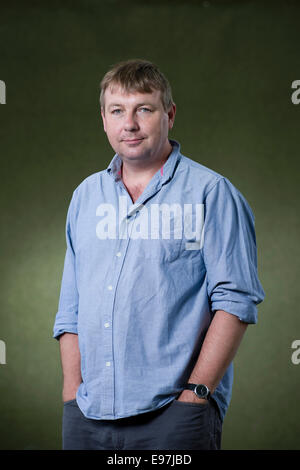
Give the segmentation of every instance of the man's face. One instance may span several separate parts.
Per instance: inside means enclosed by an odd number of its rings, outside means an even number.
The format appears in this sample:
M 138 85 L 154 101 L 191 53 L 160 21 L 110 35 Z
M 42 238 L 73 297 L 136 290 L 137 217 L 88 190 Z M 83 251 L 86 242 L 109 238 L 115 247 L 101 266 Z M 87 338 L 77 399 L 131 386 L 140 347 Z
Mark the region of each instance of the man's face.
M 113 149 L 125 161 L 142 161 L 146 162 L 158 160 L 164 156 L 166 151 L 169 147 L 168 134 L 173 125 L 176 109 L 174 104 L 168 113 L 164 109 L 161 98 L 161 91 L 155 90 L 151 93 L 138 93 L 140 92 L 127 93 L 120 87 L 114 86 L 113 90 L 109 87 L 105 92 L 104 98 L 105 102 L 105 109 L 101 111 L 104 126 L 104 130 Z

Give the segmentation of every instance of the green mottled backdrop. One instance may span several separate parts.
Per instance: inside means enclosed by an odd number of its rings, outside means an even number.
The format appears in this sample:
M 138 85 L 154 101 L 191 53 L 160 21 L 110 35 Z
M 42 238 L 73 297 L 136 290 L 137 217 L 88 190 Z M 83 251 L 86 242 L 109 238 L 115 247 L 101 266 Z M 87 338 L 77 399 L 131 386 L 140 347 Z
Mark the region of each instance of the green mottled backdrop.
M 58 342 L 52 338 L 52 329 L 57 307 L 65 250 L 65 218 L 72 191 L 88 175 L 106 167 L 114 155 L 102 129 L 98 99 L 100 79 L 109 67 L 117 61 L 130 58 L 145 58 L 157 63 L 170 80 L 177 108 L 177 117 L 171 136 L 180 142 L 185 155 L 228 177 L 248 200 L 255 214 L 260 279 L 266 292 L 266 298 L 259 308 L 259 323 L 249 327 L 235 361 L 235 379 L 232 402 L 224 422 L 223 449 L 299 449 L 300 413 L 299 394 L 300 366 L 292 363 L 292 341 L 300 339 L 299 290 L 299 178 L 300 105 L 292 104 L 292 82 L 300 78 L 300 5 L 291 1 L 148 1 L 105 0 L 49 1 L 2 1 L 0 9 L 0 79 L 6 83 L 6 104 L 0 106 L 1 190 L 1 269 L 0 339 L 6 344 L 6 364 L 0 364 L 0 449 L 61 449 L 61 371 Z

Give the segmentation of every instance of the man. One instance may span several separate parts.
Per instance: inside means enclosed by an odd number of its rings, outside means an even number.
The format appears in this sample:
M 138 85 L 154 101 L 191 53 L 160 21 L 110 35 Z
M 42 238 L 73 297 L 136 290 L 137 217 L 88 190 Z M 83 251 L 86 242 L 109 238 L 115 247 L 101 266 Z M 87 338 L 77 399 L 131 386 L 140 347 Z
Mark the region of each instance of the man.
M 132 60 L 115 65 L 102 79 L 100 100 L 103 125 L 109 141 L 116 154 L 107 169 L 90 175 L 74 191 L 67 215 L 66 232 L 67 248 L 58 310 L 54 327 L 54 337 L 59 339 L 63 374 L 63 449 L 220 449 L 222 423 L 230 401 L 233 377 L 233 360 L 248 324 L 257 322 L 257 305 L 264 299 L 264 292 L 258 278 L 253 214 L 246 200 L 226 178 L 182 155 L 177 141 L 169 140 L 168 134 L 173 125 L 176 111 L 168 81 L 154 64 L 141 60 Z

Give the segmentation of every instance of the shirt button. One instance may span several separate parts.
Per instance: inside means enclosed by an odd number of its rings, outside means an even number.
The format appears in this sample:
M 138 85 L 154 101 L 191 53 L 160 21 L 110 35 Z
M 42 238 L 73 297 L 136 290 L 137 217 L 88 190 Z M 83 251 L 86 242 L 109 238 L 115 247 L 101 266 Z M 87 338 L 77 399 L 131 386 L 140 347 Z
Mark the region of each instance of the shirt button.
M 112 364 L 110 362 L 106 362 L 106 366 L 110 367 L 109 366 Z
M 109 324 L 111 323 L 107 322 L 104 324 L 105 328 L 107 328 L 111 325 Z
M 115 254 L 117 255 L 115 256 L 120 257 L 121 256 L 121 252 L 119 252 Z
M 113 289 L 112 285 L 109 285 L 108 288 L 108 290 L 112 290 Z

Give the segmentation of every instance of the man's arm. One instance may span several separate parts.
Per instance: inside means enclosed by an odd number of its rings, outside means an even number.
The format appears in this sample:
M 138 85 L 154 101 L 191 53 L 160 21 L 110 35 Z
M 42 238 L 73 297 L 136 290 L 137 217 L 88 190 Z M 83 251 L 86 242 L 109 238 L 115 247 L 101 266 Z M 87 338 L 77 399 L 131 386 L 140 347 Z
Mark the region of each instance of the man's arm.
M 205 199 L 205 216 L 203 245 L 202 254 L 207 273 L 207 294 L 212 311 L 216 312 L 207 332 L 196 364 L 187 382 L 194 383 L 204 383 L 213 393 L 226 371 L 236 353 L 248 324 L 255 324 L 257 320 L 257 306 L 264 298 L 264 292 L 257 275 L 257 254 L 254 221 L 254 215 L 247 201 L 228 179 L 221 176 L 208 192 Z M 184 390 L 178 398 L 183 401 L 201 401 L 191 390 Z
M 77 390 L 79 386 L 82 381 L 81 372 L 81 367 L 80 360 L 81 360 L 78 342 L 78 335 L 71 333 L 64 333 L 59 337 L 60 349 L 61 360 L 63 375 L 63 387 L 62 398 L 64 402 L 75 398 Z
M 214 391 L 234 357 L 237 351 L 248 324 L 239 320 L 237 316 L 221 310 L 216 311 L 216 312 L 205 337 L 197 362 L 188 381 L 189 383 L 204 384 L 210 389 L 211 393 Z M 199 399 L 192 390 L 183 390 L 177 400 L 191 402 L 206 403 L 206 399 Z

